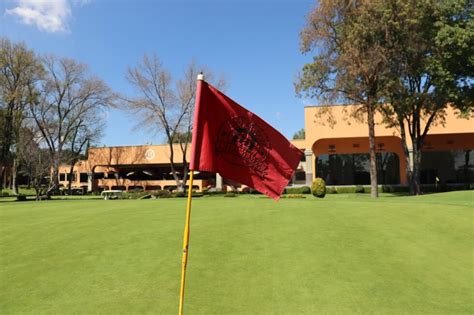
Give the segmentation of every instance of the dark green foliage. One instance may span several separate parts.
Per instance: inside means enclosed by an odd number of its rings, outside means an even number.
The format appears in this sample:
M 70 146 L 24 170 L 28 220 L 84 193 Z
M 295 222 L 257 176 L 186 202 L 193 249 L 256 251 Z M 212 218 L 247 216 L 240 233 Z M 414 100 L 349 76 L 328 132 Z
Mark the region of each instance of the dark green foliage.
M 421 185 L 421 191 L 424 193 L 447 192 L 452 191 L 470 190 L 474 189 L 474 184 L 449 184 L 443 183 L 438 185 L 432 184 L 425 184 Z
M 355 187 L 355 193 L 365 193 L 365 188 L 363 186 L 359 185 Z
M 184 192 L 180 191 L 181 192 L 177 192 L 173 194 L 173 197 L 177 197 L 181 198 L 182 197 L 186 197 L 186 194 Z
M 151 198 L 151 194 L 143 191 L 138 190 L 136 191 L 131 191 L 123 193 L 123 198 L 126 199 L 140 199 L 145 196 L 148 195 L 150 195 Z
M 226 197 L 238 197 L 236 196 L 238 195 L 233 192 L 228 192 L 223 196 Z
M 138 198 L 138 199 L 142 200 L 143 199 L 150 199 L 152 197 L 151 194 L 148 193 L 144 195 Z
M 321 178 L 316 178 L 313 182 L 311 189 L 312 193 L 315 197 L 322 198 L 324 198 L 326 193 L 326 188 L 325 181 Z
M 382 192 L 389 193 L 390 193 L 409 192 L 409 188 L 408 186 L 390 185 L 383 185 L 382 188 Z
M 370 185 L 359 185 L 357 186 L 339 186 L 337 187 L 333 186 L 328 188 L 328 193 L 335 194 L 359 193 L 370 193 L 371 189 Z M 378 192 L 391 193 L 404 193 L 409 191 L 409 188 L 407 186 L 393 185 L 378 185 Z
M 284 193 L 287 194 L 311 194 L 311 188 L 308 186 L 301 186 L 303 187 L 298 187 L 286 188 Z
M 152 191 L 152 196 L 154 196 L 156 198 L 168 198 L 172 197 L 170 191 L 166 190 L 158 190 L 153 192 Z
M 205 195 L 211 196 L 218 195 L 222 195 L 226 193 L 227 192 L 221 191 L 210 191 L 207 189 L 208 190 L 203 190 L 202 194 Z
M 17 195 L 16 198 L 17 201 L 26 201 L 27 199 L 28 198 L 24 195 L 20 194 L 21 195 Z

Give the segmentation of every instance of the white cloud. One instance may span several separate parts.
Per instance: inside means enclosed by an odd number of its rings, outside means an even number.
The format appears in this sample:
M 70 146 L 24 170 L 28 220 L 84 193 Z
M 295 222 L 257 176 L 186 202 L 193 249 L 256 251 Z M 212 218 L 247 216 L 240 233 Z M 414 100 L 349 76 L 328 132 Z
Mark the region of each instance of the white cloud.
M 22 23 L 29 25 L 35 25 L 39 30 L 52 33 L 57 32 L 68 32 L 68 21 L 72 14 L 71 11 L 71 2 L 68 0 L 16 0 L 17 6 L 6 10 L 6 13 L 19 18 Z M 72 0 L 72 5 L 82 6 L 88 4 L 91 0 Z

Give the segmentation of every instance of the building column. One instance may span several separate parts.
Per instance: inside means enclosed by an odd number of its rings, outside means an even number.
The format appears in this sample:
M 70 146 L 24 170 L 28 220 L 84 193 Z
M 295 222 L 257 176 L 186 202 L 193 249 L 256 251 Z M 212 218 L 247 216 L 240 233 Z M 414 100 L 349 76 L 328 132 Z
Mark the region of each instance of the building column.
M 222 191 L 223 184 L 223 180 L 219 173 L 216 173 L 216 190 L 218 191 Z
M 305 178 L 307 187 L 312 185 L 313 177 L 313 151 L 311 150 L 305 150 L 304 155 L 305 153 L 306 163 Z

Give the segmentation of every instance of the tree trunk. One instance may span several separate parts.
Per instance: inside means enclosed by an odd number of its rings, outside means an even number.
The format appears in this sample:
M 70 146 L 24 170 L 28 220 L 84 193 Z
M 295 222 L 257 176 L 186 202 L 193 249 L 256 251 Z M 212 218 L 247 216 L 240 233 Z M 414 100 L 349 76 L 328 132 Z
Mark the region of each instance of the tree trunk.
M 13 124 L 12 126 L 13 116 L 12 110 L 13 105 L 9 103 L 4 119 L 1 120 L 3 125 L 1 129 L 3 141 L 1 148 L 0 155 L 1 166 L 4 168 L 4 173 L 2 174 L 5 179 L 7 171 L 6 170 L 11 161 L 10 158 L 10 151 L 12 143 L 12 136 Z M 6 188 L 6 185 L 2 186 Z
M 420 183 L 420 179 L 421 171 L 420 173 L 421 157 L 421 151 L 419 146 L 415 141 L 413 145 L 413 167 L 412 186 L 413 194 L 418 196 L 421 192 Z
M 186 192 L 186 186 L 188 178 L 189 167 L 189 163 L 187 162 L 186 157 L 188 145 L 187 141 L 186 143 L 180 143 L 180 146 L 183 158 L 182 162 L 183 164 L 183 174 L 182 181 L 185 192 Z M 192 192 L 192 187 L 190 187 L 190 188 Z
M 372 104 L 369 98 L 367 105 L 368 122 L 369 132 L 369 140 L 370 162 L 370 168 L 371 190 L 371 198 L 378 198 L 377 179 L 377 164 L 376 159 L 375 136 L 375 130 L 374 113 Z
M 6 167 L 2 166 L 0 168 L 0 192 L 2 191 L 5 186 L 4 185 L 4 180 L 6 173 L 5 175 L 6 171 Z
M 188 167 L 188 163 L 185 162 L 187 161 L 183 161 L 183 173 L 182 182 L 184 191 L 186 194 L 186 187 L 188 176 L 189 169 Z M 192 190 L 192 187 L 189 188 Z
M 11 171 L 12 171 L 12 183 L 11 185 L 12 191 L 14 195 L 18 195 L 19 193 L 17 177 L 18 177 L 18 159 L 16 156 L 13 160 L 13 163 Z
M 173 141 L 172 143 L 173 138 L 171 137 L 168 138 L 172 140 L 169 140 L 170 156 L 170 164 L 172 175 L 176 182 L 178 192 L 183 192 L 184 190 L 184 188 L 182 180 L 180 180 L 176 172 L 176 170 L 174 162 L 174 152 Z
M 411 163 L 409 151 L 408 147 L 407 142 L 406 132 L 403 118 L 399 115 L 398 120 L 400 129 L 400 133 L 402 144 L 404 154 L 405 164 L 405 170 L 407 178 L 407 181 L 410 188 L 410 193 L 413 194 L 412 175 Z
M 7 188 L 7 168 L 6 166 L 3 170 L 2 186 L 5 188 Z
M 72 195 L 72 183 L 73 177 L 74 163 L 73 163 L 70 168 L 69 174 L 68 185 L 68 194 L 71 195 Z
M 53 157 L 53 162 L 51 174 L 50 183 L 49 185 L 50 187 L 47 192 L 47 195 L 50 196 L 54 194 L 58 194 L 59 190 L 59 158 L 55 157 Z
M 37 186 L 35 182 L 35 200 L 38 201 L 39 199 L 39 197 L 41 193 L 40 189 L 41 189 L 38 185 Z
M 421 193 L 420 184 L 420 178 L 421 154 L 421 150 L 423 143 L 423 137 L 421 133 L 421 127 L 420 106 L 414 108 L 415 109 L 413 114 L 411 138 L 413 147 L 412 146 L 413 162 L 413 168 L 411 188 L 413 195 L 418 195 Z

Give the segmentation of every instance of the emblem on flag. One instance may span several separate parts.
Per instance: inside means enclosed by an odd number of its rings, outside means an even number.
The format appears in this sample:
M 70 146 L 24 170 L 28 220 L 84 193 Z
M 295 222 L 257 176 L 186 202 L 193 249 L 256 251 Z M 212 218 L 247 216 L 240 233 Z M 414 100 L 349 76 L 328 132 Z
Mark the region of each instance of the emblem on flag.
M 218 173 L 224 178 L 230 179 L 246 185 L 259 191 L 278 201 L 285 187 L 291 179 L 302 157 L 302 151 L 294 146 L 281 134 L 258 116 L 244 108 L 205 81 L 199 80 L 197 89 L 190 166 L 190 170 L 197 170 Z
M 246 117 L 234 117 L 223 123 L 219 131 L 216 141 L 216 153 L 221 155 L 230 163 L 240 166 L 247 166 L 249 170 L 257 174 L 262 178 L 266 177 L 268 166 L 267 159 L 269 148 L 269 141 L 264 131 L 256 124 Z

